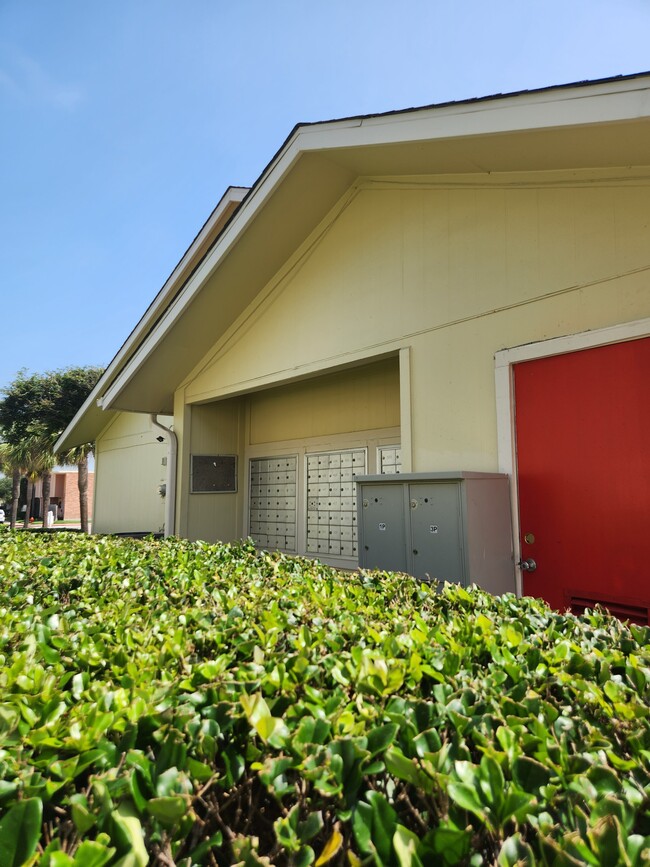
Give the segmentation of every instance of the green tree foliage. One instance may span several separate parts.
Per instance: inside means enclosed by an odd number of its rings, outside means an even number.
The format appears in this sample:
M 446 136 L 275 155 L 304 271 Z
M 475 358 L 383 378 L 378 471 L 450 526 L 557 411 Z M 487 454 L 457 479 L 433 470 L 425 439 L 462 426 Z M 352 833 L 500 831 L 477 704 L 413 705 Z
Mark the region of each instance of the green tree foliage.
M 84 402 L 101 375 L 102 368 L 90 367 L 73 367 L 41 374 L 27 374 L 24 370 L 19 372 L 15 380 L 2 391 L 3 397 L 0 401 L 0 434 L 4 443 L 9 447 L 13 462 L 13 468 L 33 482 L 38 477 L 43 477 L 44 487 L 43 518 L 45 523 L 49 500 L 49 482 L 52 468 L 56 462 L 73 461 L 86 467 L 87 456 L 92 449 L 91 444 L 71 455 L 65 454 L 55 455 L 53 450 L 55 442 Z M 87 513 L 87 489 L 80 488 L 80 495 L 82 516 Z M 29 521 L 29 497 L 25 522 Z
M 69 423 L 80 408 L 101 375 L 103 369 L 95 367 L 73 367 L 61 370 L 29 375 L 23 370 L 19 372 L 15 380 L 1 391 L 4 396 L 0 403 L 0 427 L 5 441 L 15 444 L 32 436 L 58 437 Z
M 7 503 L 11 502 L 12 492 L 12 480 L 10 476 L 4 476 L 0 478 L 0 503 Z

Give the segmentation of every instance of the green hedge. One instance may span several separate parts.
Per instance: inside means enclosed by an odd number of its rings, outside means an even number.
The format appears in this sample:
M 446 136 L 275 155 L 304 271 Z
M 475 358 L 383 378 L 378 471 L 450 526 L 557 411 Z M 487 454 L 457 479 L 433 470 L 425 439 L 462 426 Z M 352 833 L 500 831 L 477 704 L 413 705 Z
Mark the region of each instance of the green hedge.
M 598 611 L 578 618 L 553 612 L 538 600 L 493 596 L 447 584 L 437 591 L 406 576 L 380 573 L 344 574 L 305 559 L 257 553 L 254 547 L 3 531 L 0 540 L 0 866 L 70 867 L 219 864 L 330 865 L 650 865 L 650 671 L 649 628 L 624 625 Z

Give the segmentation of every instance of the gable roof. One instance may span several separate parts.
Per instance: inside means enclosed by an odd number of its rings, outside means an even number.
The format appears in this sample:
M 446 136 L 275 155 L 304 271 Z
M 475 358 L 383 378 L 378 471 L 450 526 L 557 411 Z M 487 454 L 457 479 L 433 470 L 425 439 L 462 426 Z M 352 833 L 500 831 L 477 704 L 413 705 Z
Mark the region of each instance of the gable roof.
M 106 411 L 172 412 L 174 390 L 358 178 L 434 174 L 463 174 L 646 165 L 650 151 L 650 72 L 631 75 L 369 115 L 297 125 L 250 190 L 231 186 L 221 201 L 56 445 L 60 449 L 95 439 L 108 420 Z

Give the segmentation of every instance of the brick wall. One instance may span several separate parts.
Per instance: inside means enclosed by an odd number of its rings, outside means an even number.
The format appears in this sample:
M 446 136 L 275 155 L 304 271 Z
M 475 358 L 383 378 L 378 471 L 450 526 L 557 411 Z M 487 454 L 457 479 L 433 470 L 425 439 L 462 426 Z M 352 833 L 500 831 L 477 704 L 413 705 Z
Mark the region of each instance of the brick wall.
M 64 512 L 64 520 L 80 520 L 79 496 L 78 485 L 78 472 L 66 472 L 59 475 L 64 477 L 62 501 Z M 94 491 L 94 472 L 88 472 L 88 507 L 89 519 L 92 519 L 92 515 Z

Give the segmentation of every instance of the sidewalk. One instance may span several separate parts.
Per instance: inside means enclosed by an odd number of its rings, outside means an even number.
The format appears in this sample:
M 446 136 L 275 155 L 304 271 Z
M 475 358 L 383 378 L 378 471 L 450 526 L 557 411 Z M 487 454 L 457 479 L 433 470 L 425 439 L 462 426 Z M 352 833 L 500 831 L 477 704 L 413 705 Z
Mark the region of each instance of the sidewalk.
M 43 523 L 39 518 L 29 524 L 27 528 L 23 528 L 23 521 L 21 520 L 16 523 L 16 529 L 26 529 L 36 531 L 43 531 L 43 529 L 50 531 L 79 531 L 81 526 L 79 521 L 57 521 L 50 527 L 43 527 Z M 89 533 L 92 533 L 92 522 L 89 521 Z M 5 520 L 5 524 L 8 526 L 9 522 Z

